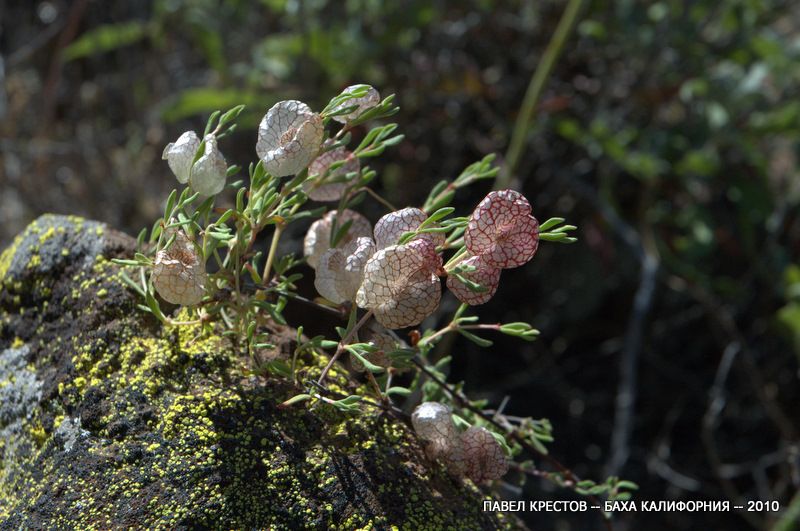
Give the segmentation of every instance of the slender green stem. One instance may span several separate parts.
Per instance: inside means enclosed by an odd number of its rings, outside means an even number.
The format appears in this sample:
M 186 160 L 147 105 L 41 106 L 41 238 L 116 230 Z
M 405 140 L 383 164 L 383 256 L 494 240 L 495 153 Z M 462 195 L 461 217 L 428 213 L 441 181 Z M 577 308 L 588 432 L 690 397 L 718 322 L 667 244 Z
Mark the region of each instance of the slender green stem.
M 460 249 L 457 253 L 453 255 L 443 267 L 447 271 L 451 271 L 453 267 L 454 267 L 465 258 L 467 253 L 467 249 L 465 247 Z
M 580 478 L 568 468 L 552 456 L 542 452 L 529 443 L 524 436 L 519 433 L 517 429 L 506 426 L 492 415 L 488 415 L 480 408 L 474 405 L 462 391 L 450 385 L 431 370 L 422 359 L 415 357 L 410 360 L 418 369 L 452 397 L 457 404 L 473 413 L 505 434 L 507 438 L 516 442 L 528 453 L 550 463 L 558 471 L 571 487 L 576 485 L 580 482 Z M 613 525 L 610 519 L 604 515 L 603 522 L 607 530 L 612 531 Z M 588 498 L 594 505 L 602 505 L 596 496 L 589 494 Z
M 438 338 L 450 332 L 457 330 L 457 327 L 453 321 L 445 327 L 439 330 L 430 336 L 427 337 L 420 340 L 420 343 L 424 345 L 431 344 L 433 340 Z
M 370 188 L 365 186 L 355 192 L 363 191 L 367 192 L 373 198 L 384 206 L 390 211 L 394 211 L 399 210 L 395 206 L 378 194 Z
M 373 314 L 373 310 L 369 310 L 345 335 L 339 343 L 339 345 L 335 353 L 331 358 L 323 370 L 318 380 L 318 385 L 322 386 L 323 383 L 328 373 L 337 359 L 338 359 L 345 350 L 345 346 L 349 343 L 361 327 L 369 321 Z
M 451 182 L 444 189 L 439 192 L 436 197 L 431 200 L 425 203 L 431 205 L 422 209 L 428 214 L 432 214 L 431 206 L 438 204 L 447 194 L 457 189 L 456 185 Z
M 350 128 L 350 126 L 346 124 L 340 129 L 334 137 L 332 140 L 337 141 L 343 137 L 347 132 Z
M 536 108 L 546 83 L 578 19 L 578 15 L 585 0 L 569 0 L 556 29 L 548 44 L 546 49 L 530 80 L 520 111 L 515 124 L 508 150 L 506 154 L 504 167 L 495 183 L 495 189 L 503 189 L 509 186 L 519 163 L 527 139 L 527 135 L 535 115 Z
M 365 371 L 368 379 L 379 400 L 384 401 L 385 397 L 377 381 L 371 371 L 367 370 Z
M 442 246 L 438 249 L 442 251 L 444 250 L 453 249 L 462 247 L 464 245 L 464 241 L 463 237 L 458 239 L 451 242 L 447 242 Z
M 297 374 L 296 369 L 298 357 L 300 352 L 300 347 L 294 349 L 291 364 L 291 369 L 292 380 L 297 384 Z
M 462 325 L 457 328 L 465 330 L 500 330 L 500 324 L 474 324 L 472 325 Z
M 284 229 L 284 225 L 279 223 L 280 224 L 276 224 L 266 263 L 264 269 L 262 277 L 262 282 L 268 286 L 271 275 L 271 272 L 275 257 L 279 240 Z
M 178 321 L 167 318 L 165 323 L 170 326 L 185 326 L 197 324 L 201 323 L 202 321 L 201 319 L 197 319 L 189 321 Z

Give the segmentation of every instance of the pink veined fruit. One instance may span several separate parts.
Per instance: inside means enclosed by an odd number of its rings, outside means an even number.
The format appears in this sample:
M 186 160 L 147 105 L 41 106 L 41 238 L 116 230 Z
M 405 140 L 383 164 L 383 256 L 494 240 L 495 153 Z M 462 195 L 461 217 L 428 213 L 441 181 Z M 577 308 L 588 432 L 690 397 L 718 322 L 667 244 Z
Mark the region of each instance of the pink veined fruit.
M 462 302 L 473 306 L 483 304 L 492 298 L 496 292 L 498 287 L 501 274 L 501 270 L 497 268 L 485 264 L 482 256 L 471 256 L 460 263 L 475 267 L 475 271 L 459 273 L 465 278 L 482 286 L 486 290 L 482 291 L 474 291 L 454 275 L 448 275 L 446 283 L 449 290 Z
M 358 172 L 360 168 L 359 160 L 350 151 L 342 146 L 324 153 L 315 159 L 309 166 L 309 173 L 310 179 L 304 183 L 303 189 L 312 200 L 323 202 L 338 201 L 348 186 L 348 182 L 337 182 L 349 173 Z M 330 165 L 340 161 L 346 161 L 342 166 L 328 173 Z
M 435 248 L 429 240 L 420 239 L 401 245 L 393 245 L 377 251 L 367 262 L 364 268 L 364 278 L 356 296 L 356 302 L 359 307 L 371 309 L 377 321 L 387 328 L 394 329 L 417 325 L 437 309 L 441 295 L 441 287 L 437 273 L 441 265 L 441 257 L 435 253 Z
M 347 257 L 355 248 L 355 241 L 360 237 L 370 237 L 372 232 L 372 227 L 369 221 L 362 215 L 350 209 L 346 209 L 337 215 L 337 210 L 330 211 L 311 225 L 304 239 L 304 255 L 312 268 L 316 269 L 322 256 L 330 247 L 331 236 L 334 220 L 336 220 L 336 226 L 341 227 L 349 221 L 353 221 L 347 233 L 336 245 L 340 248 L 345 248 L 350 244 L 354 245 L 344 253 Z
M 304 103 L 294 100 L 277 102 L 266 114 L 259 125 L 256 151 L 263 164 L 266 171 L 277 177 L 297 174 L 308 166 L 317 155 L 323 140 L 324 130 L 321 117 L 315 113 Z
M 380 325 L 372 320 L 362 335 L 362 340 L 374 346 L 377 350 L 363 355 L 371 363 L 381 367 L 388 368 L 391 364 L 391 360 L 386 354 L 396 349 L 396 340 Z M 351 362 L 352 368 L 358 372 L 364 372 L 366 369 L 358 358 L 352 357 Z
M 151 280 L 156 291 L 163 299 L 170 303 L 185 306 L 197 305 L 204 297 L 206 276 L 205 265 L 201 260 L 193 245 L 182 230 L 171 229 L 165 236 L 171 237 L 171 233 L 175 233 L 175 238 L 169 248 L 158 250 L 151 276 Z
M 476 484 L 501 478 L 508 470 L 508 459 L 501 445 L 489 431 L 482 427 L 472 426 L 461 434 L 461 442 L 463 449 L 464 475 Z
M 539 223 L 531 214 L 531 206 L 527 199 L 518 192 L 511 190 L 503 190 L 490 192 L 479 204 L 470 217 L 464 236 L 465 245 L 470 254 L 481 257 L 485 265 L 501 269 L 515 268 L 523 265 L 533 257 L 538 247 L 539 237 Z
M 410 232 L 416 230 L 428 217 L 425 212 L 417 208 L 408 207 L 397 211 L 392 212 L 381 217 L 375 225 L 374 234 L 377 249 L 381 249 L 397 244 L 401 236 L 406 232 Z M 415 239 L 426 239 L 433 243 L 435 247 L 445 244 L 445 235 L 441 233 L 424 233 L 415 237 Z

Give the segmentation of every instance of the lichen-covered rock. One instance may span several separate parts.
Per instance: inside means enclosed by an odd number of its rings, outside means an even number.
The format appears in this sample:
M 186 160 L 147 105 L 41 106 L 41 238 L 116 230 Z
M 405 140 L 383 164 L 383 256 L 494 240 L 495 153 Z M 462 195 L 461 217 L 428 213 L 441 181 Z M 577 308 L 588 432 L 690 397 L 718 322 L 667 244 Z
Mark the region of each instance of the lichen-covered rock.
M 44 216 L 29 226 L 0 258 L 0 529 L 220 528 L 321 529 L 489 529 L 514 526 L 500 515 L 482 512 L 480 491 L 449 477 L 442 468 L 427 462 L 408 425 L 381 415 L 347 416 L 327 407 L 279 409 L 278 404 L 298 392 L 287 380 L 254 377 L 247 360 L 224 337 L 193 327 L 165 328 L 135 307 L 136 300 L 120 279 L 122 269 L 109 261 L 112 257 L 130 255 L 133 242 L 100 224 L 75 218 Z M 337 368 L 327 378 L 342 392 L 352 392 L 356 384 Z M 310 378 L 319 373 L 324 360 L 310 355 L 301 362 Z

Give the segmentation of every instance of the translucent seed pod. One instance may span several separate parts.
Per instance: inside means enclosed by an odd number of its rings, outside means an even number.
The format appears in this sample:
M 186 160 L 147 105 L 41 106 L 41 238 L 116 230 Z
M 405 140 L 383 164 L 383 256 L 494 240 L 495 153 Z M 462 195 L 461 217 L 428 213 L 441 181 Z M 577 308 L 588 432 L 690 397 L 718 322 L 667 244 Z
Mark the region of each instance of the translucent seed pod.
M 192 131 L 187 131 L 181 135 L 177 141 L 166 146 L 162 155 L 180 183 L 188 183 L 193 190 L 205 196 L 212 196 L 221 192 L 224 187 L 227 176 L 227 165 L 224 157 L 218 147 L 216 136 L 209 134 L 204 139 L 204 152 L 195 163 L 194 158 L 201 143 L 197 135 Z
M 369 237 L 361 237 L 342 248 L 336 248 L 328 249 L 321 257 L 316 269 L 315 286 L 320 295 L 337 304 L 352 300 L 355 296 L 363 278 L 363 269 L 367 261 L 374 252 L 374 244 Z M 355 248 L 349 255 L 345 254 L 355 243 Z
M 437 402 L 424 402 L 415 409 L 412 415 L 412 425 L 417 435 L 423 442 L 426 455 L 433 460 L 446 457 L 454 446 L 460 446 L 461 442 L 459 437 L 459 433 L 452 419 L 452 410 L 447 406 Z
M 267 113 L 260 123 L 256 151 L 263 164 L 266 171 L 277 177 L 281 177 L 296 174 L 306 168 L 318 154 L 323 138 L 324 130 L 321 117 L 300 101 L 289 100 L 276 103 Z
M 340 248 L 330 248 L 320 258 L 316 268 L 314 285 L 320 295 L 332 302 L 340 304 L 348 300 L 347 291 L 345 285 L 345 271 L 346 257 Z
M 380 218 L 375 226 L 374 232 L 376 247 L 380 249 L 397 244 L 400 238 L 404 233 L 416 230 L 428 217 L 425 212 L 417 208 L 409 207 L 389 213 Z M 436 246 L 442 246 L 445 242 L 445 235 L 441 233 L 425 233 L 417 236 L 416 239 L 426 239 L 432 242 Z
M 347 149 L 340 147 L 324 153 L 315 159 L 309 166 L 309 180 L 304 183 L 303 188 L 310 198 L 315 201 L 326 202 L 339 201 L 350 183 L 342 181 L 348 173 L 358 172 L 360 168 L 359 160 Z M 345 161 L 343 165 L 336 169 L 329 172 L 330 165 L 340 161 Z
M 151 280 L 156 291 L 165 300 L 170 303 L 185 306 L 197 305 L 204 297 L 206 277 L 205 265 L 200 258 L 194 246 L 182 230 L 173 231 L 172 232 L 176 236 L 170 247 L 157 251 L 155 262 L 151 276 Z M 167 236 L 172 237 L 168 232 Z
M 205 140 L 204 154 L 200 157 L 194 165 L 191 172 L 189 183 L 192 189 L 204 196 L 212 196 L 221 192 L 224 188 L 227 176 L 227 165 L 225 160 L 217 145 L 217 138 L 213 135 L 206 135 Z
M 501 274 L 501 270 L 487 265 L 481 256 L 471 256 L 461 262 L 462 264 L 475 267 L 474 271 L 467 271 L 460 273 L 464 278 L 480 285 L 486 291 L 474 291 L 454 275 L 448 275 L 446 283 L 448 289 L 462 302 L 473 306 L 483 304 L 492 298 L 496 292 L 498 287 Z
M 342 94 L 351 94 L 357 89 L 367 86 L 368 88 L 366 95 L 359 98 L 353 98 L 348 100 L 335 108 L 334 111 L 353 106 L 357 106 L 354 110 L 346 114 L 333 116 L 333 119 L 341 123 L 347 123 L 357 118 L 365 111 L 377 105 L 380 101 L 380 95 L 378 91 L 372 87 L 367 85 L 353 85 L 344 89 Z
M 449 474 L 455 477 L 460 478 L 464 477 L 466 472 L 466 461 L 464 449 L 460 437 L 459 439 L 451 445 L 450 449 L 442 457 L 442 458 Z
M 460 435 L 464 456 L 464 475 L 476 484 L 501 478 L 508 470 L 508 459 L 501 445 L 489 431 L 482 427 L 472 426 Z
M 186 184 L 189 180 L 195 156 L 200 144 L 200 139 L 194 131 L 186 131 L 180 136 L 176 142 L 168 144 L 165 148 L 162 155 L 162 159 L 167 161 L 170 168 L 175 175 L 179 183 Z
M 436 273 L 441 266 L 441 257 L 436 254 L 433 245 L 428 240 L 416 240 L 403 245 L 394 245 L 378 251 L 368 260 L 364 268 L 364 278 L 356 296 L 356 302 L 359 307 L 373 310 L 376 320 L 386 328 L 394 329 L 417 325 L 434 312 L 438 306 L 441 296 L 441 286 Z
M 479 204 L 470 217 L 464 236 L 465 245 L 470 254 L 482 257 L 486 265 L 501 269 L 513 268 L 523 265 L 533 257 L 538 247 L 539 237 L 539 223 L 531 214 L 531 206 L 525 197 L 513 190 L 492 191 Z
M 342 248 L 347 256 L 353 252 L 357 245 L 356 241 L 360 237 L 369 237 L 372 232 L 372 227 L 369 221 L 362 215 L 354 211 L 347 209 L 337 215 L 337 211 L 330 211 L 322 218 L 314 222 L 308 230 L 304 239 L 304 255 L 312 268 L 316 269 L 323 254 L 330 248 L 331 233 L 335 219 L 337 227 L 341 227 L 349 221 L 353 221 L 346 235 L 337 243 L 337 247 Z

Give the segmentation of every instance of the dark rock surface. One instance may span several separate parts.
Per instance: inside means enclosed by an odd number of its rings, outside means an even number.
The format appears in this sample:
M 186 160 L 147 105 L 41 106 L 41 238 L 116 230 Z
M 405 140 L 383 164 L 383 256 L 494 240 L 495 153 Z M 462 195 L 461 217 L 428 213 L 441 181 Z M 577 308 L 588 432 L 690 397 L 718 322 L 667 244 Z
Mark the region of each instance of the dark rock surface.
M 121 281 L 121 269 L 108 259 L 131 254 L 133 241 L 100 224 L 70 217 L 44 216 L 29 226 L 0 257 L 0 529 L 218 528 L 335 529 L 492 529 L 514 525 L 481 510 L 481 494 L 473 485 L 459 483 L 425 460 L 409 427 L 393 419 L 372 414 L 350 417 L 325 406 L 278 409 L 277 404 L 298 392 L 288 380 L 253 377 L 246 360 L 227 339 L 196 326 L 165 327 L 135 307 L 137 300 Z M 357 385 L 338 369 L 332 373 L 332 383 L 348 395 Z M 301 361 L 308 375 L 318 374 L 324 360 L 312 355 Z

